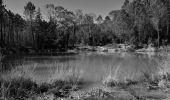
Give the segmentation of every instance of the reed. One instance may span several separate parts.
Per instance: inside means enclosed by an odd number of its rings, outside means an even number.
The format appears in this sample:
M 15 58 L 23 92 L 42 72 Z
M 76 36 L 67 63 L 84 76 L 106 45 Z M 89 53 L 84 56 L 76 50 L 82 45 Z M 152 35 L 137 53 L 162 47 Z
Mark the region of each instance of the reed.
M 114 73 L 112 72 L 111 67 L 108 72 L 107 70 L 108 75 L 104 78 L 103 83 L 105 85 L 109 87 L 120 87 L 125 89 L 126 88 L 127 88 L 132 85 L 132 86 L 135 85 L 140 85 L 138 84 L 146 85 L 147 89 L 165 89 L 169 87 L 170 87 L 170 65 L 169 67 L 170 61 L 165 57 L 163 57 L 161 62 L 157 63 L 159 64 L 157 68 L 157 72 L 154 73 L 150 72 L 141 72 L 141 77 L 137 78 L 139 79 L 134 80 L 127 77 L 125 77 L 124 81 L 119 81 L 116 76 L 119 68 L 118 66 Z
M 81 76 L 82 72 L 76 67 L 74 67 L 66 65 L 60 65 L 56 63 L 51 63 L 53 64 L 49 64 L 37 65 L 39 64 L 27 65 L 23 66 L 23 65 L 17 67 L 8 72 L 7 71 L 7 75 L 1 75 L 0 79 L 0 97 L 3 98 L 7 98 L 11 97 L 15 99 L 25 99 L 36 96 L 46 94 L 52 94 L 56 96 L 54 97 L 67 97 L 71 91 L 73 91 L 77 90 L 82 82 L 83 81 Z M 48 82 L 41 83 L 37 83 L 35 79 L 33 77 L 35 69 L 40 67 L 44 67 L 51 68 L 54 70 L 54 74 Z

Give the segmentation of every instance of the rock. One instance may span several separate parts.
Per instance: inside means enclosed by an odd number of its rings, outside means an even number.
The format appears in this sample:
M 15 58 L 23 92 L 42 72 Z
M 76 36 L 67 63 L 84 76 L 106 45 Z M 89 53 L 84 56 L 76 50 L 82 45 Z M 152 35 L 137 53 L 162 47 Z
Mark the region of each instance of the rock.
M 108 49 L 108 52 L 111 53 L 115 53 L 116 51 L 116 49 Z
M 145 50 L 148 52 L 156 52 L 156 48 L 152 47 L 149 47 Z
M 123 49 L 127 49 L 126 48 L 125 44 L 119 44 L 119 48 Z
M 142 48 L 135 51 L 137 52 L 156 52 L 158 50 L 156 48 L 151 45 L 147 45 L 149 46 L 146 48 Z
M 98 46 L 98 49 L 97 50 L 101 52 L 107 52 L 109 50 L 107 48 Z
M 126 52 L 134 52 L 135 50 L 133 46 L 127 46 L 126 48 Z

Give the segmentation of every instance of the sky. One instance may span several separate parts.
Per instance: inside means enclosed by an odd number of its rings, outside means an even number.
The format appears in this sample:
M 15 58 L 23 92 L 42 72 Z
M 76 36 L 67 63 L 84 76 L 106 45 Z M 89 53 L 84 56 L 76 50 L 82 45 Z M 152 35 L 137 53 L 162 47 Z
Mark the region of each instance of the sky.
M 107 16 L 110 11 L 120 9 L 123 4 L 124 0 L 3 0 L 5 5 L 6 5 L 6 8 L 14 12 L 14 13 L 18 13 L 23 16 L 24 8 L 25 4 L 30 1 L 34 3 L 37 8 L 40 7 L 43 14 L 43 15 L 47 15 L 45 13 L 45 5 L 48 4 L 53 4 L 57 6 L 63 6 L 63 7 L 72 11 L 76 11 L 74 10 L 79 9 L 83 10 L 83 13 L 95 13 L 98 17 L 98 15 L 102 15 L 103 17 Z

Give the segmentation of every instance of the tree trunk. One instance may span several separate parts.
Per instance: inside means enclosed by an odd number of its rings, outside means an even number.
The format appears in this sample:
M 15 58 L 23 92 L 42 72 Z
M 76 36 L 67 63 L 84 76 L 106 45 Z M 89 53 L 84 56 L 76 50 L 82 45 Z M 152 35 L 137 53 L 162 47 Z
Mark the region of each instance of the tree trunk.
M 138 46 L 141 41 L 140 40 L 141 31 L 140 33 L 140 24 L 139 26 L 140 21 L 138 24 L 138 42 L 137 44 Z
M 76 37 L 75 38 L 76 30 L 76 25 L 74 25 L 74 34 L 73 32 L 74 36 L 73 34 L 74 40 Z M 76 41 L 75 39 L 73 43 L 73 49 L 75 47 L 75 43 Z
M 170 37 L 169 32 L 169 20 L 167 23 L 167 38 L 168 42 L 170 42 L 169 37 Z
M 3 32 L 2 28 L 3 30 L 2 20 L 1 18 L 1 31 L 0 29 L 1 33 L 1 46 L 3 46 Z
M 18 30 L 20 29 L 16 28 L 16 37 L 17 47 L 19 44 L 19 31 Z M 20 40 L 20 42 L 21 42 L 21 41 Z
M 31 29 L 32 39 L 33 47 L 34 45 L 34 39 L 35 41 L 34 36 L 32 24 L 32 20 L 31 23 Z
M 64 46 L 65 48 L 64 48 L 66 50 L 68 49 L 68 44 L 69 44 L 69 33 L 68 33 L 69 28 L 67 28 L 67 26 L 65 26 L 66 28 L 64 29 L 64 35 L 66 35 L 64 36 L 66 40 L 64 40 L 65 43 L 63 44 L 66 45 Z M 65 36 L 66 36 L 66 37 Z
M 5 33 L 6 29 L 5 22 L 4 24 L 3 27 L 4 25 L 3 29 L 4 33 L 3 31 L 4 35 L 3 40 L 4 45 L 6 45 L 6 31 Z
M 2 13 L 2 7 L 0 5 L 0 29 L 1 27 L 0 32 L 0 43 L 1 41 L 0 45 L 2 48 L 3 44 L 3 33 L 2 29 L 3 17 L 3 13 L 2 15 L 3 11 Z
M 14 36 L 14 31 L 13 33 L 14 27 L 12 24 L 14 23 L 11 23 L 11 32 L 10 30 L 12 37 L 11 36 L 12 40 L 12 43 L 10 44 L 14 45 L 15 41 Z
M 159 26 L 158 27 L 157 31 L 158 35 L 158 47 L 160 47 L 160 37 Z
M 10 33 L 9 35 L 10 31 L 9 32 L 10 28 L 10 22 L 8 22 L 8 24 L 7 28 L 8 32 L 7 31 L 8 35 L 8 44 L 10 44 Z
M 35 47 L 35 42 L 34 44 L 35 40 L 33 30 L 33 24 L 32 26 L 33 22 L 33 18 L 31 14 L 30 17 L 31 21 L 30 19 L 31 23 L 31 28 L 32 40 L 32 45 L 34 49 Z

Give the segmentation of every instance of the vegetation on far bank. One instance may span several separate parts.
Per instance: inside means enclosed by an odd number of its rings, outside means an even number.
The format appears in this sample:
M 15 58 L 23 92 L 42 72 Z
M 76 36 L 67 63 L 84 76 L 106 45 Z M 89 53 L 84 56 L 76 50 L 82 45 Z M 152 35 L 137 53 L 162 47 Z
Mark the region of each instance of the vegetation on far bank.
M 20 14 L 15 14 L 11 11 L 6 9 L 5 5 L 3 4 L 3 0 L 0 0 L 0 49 L 3 54 L 18 53 L 24 52 L 25 53 L 38 52 L 52 50 L 59 51 L 63 51 L 74 48 L 78 45 L 82 44 L 92 46 L 102 46 L 106 45 L 110 43 L 120 43 L 134 45 L 139 48 L 152 43 L 154 46 L 158 47 L 162 45 L 168 45 L 170 42 L 170 0 L 125 0 L 125 1 L 120 10 L 114 10 L 110 9 L 110 13 L 104 18 L 100 15 L 98 16 L 92 13 L 88 14 L 83 13 L 83 11 L 79 9 L 75 11 L 71 11 L 61 6 L 57 6 L 50 4 L 45 5 L 45 9 L 42 11 L 42 9 L 36 7 L 32 2 L 28 2 L 23 9 L 24 9 L 24 19 Z M 46 12 L 45 16 L 49 17 L 45 21 L 43 18 L 42 12 Z

